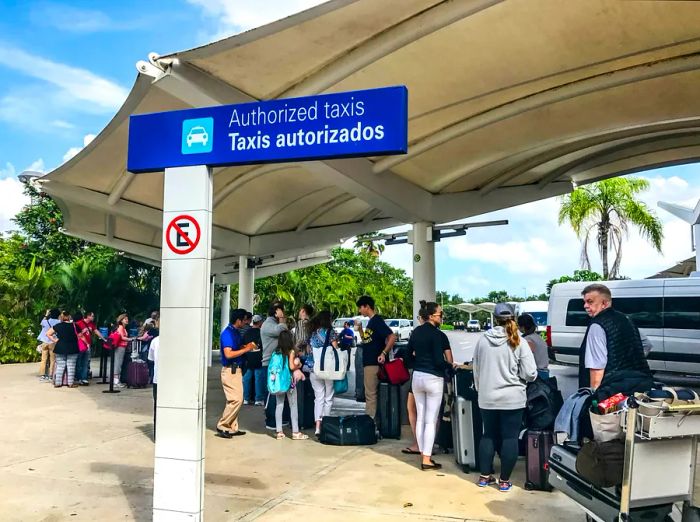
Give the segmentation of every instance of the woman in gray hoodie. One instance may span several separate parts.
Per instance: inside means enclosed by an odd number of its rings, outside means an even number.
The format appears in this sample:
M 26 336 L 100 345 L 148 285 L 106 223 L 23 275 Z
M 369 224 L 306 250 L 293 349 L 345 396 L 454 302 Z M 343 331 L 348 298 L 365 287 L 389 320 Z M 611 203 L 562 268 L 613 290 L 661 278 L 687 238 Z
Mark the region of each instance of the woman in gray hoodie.
M 534 381 L 537 375 L 537 367 L 531 350 L 526 340 L 519 335 L 518 327 L 514 319 L 514 308 L 505 302 L 495 306 L 494 315 L 496 326 L 484 334 L 477 344 L 473 358 L 474 378 L 475 386 L 478 392 L 478 401 L 481 412 L 484 430 L 479 449 L 479 464 L 481 471 L 478 484 L 481 488 L 495 483 L 493 463 L 496 449 L 494 441 L 500 441 L 501 472 L 498 483 L 500 492 L 508 492 L 512 487 L 510 476 L 518 457 L 518 436 L 526 403 L 526 382 Z

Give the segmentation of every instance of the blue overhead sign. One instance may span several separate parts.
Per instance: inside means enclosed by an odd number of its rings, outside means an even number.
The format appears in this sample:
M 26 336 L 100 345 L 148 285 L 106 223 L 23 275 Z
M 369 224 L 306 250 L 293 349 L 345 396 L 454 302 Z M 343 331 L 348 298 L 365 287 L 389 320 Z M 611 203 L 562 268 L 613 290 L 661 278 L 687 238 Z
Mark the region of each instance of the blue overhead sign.
M 159 171 L 169 167 L 200 165 L 218 166 L 308 160 L 331 158 L 401 154 L 407 152 L 407 89 L 402 86 L 366 90 L 157 113 L 130 116 L 127 170 L 136 173 Z

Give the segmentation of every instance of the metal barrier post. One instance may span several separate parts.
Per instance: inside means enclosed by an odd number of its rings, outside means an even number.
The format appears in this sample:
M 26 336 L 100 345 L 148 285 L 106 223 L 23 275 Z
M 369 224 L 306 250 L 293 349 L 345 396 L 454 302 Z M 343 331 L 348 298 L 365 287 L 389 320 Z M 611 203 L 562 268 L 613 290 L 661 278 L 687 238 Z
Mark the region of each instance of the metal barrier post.
M 110 367 L 109 390 L 103 390 L 102 394 L 103 393 L 120 393 L 120 390 L 114 390 L 114 369 L 115 349 L 110 349 Z

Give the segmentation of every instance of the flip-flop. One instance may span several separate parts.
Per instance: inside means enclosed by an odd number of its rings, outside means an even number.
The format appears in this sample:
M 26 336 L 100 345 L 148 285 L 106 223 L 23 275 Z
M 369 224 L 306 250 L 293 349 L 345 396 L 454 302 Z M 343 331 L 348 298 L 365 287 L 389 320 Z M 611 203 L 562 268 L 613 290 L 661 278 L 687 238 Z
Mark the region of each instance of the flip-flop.
M 407 447 L 407 448 L 402 449 L 401 452 L 404 454 L 415 455 L 419 455 L 420 453 L 420 451 L 414 451 Z

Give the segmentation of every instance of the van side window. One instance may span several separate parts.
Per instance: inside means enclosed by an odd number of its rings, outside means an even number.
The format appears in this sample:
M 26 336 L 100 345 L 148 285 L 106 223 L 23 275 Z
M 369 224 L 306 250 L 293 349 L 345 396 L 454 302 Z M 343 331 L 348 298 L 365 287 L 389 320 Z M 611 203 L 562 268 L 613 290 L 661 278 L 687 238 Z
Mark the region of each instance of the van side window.
M 688 330 L 700 330 L 700 297 L 666 297 L 665 302 L 665 328 L 681 329 Z
M 567 307 L 566 322 L 566 326 L 577 326 L 586 327 L 590 324 L 590 319 L 583 307 L 583 299 L 581 298 L 569 300 Z
M 663 328 L 662 305 L 662 297 L 630 297 L 628 298 L 613 298 L 613 307 L 617 310 L 627 315 L 638 328 Z M 583 308 L 583 300 L 579 298 L 569 300 L 567 307 L 566 326 L 579 326 L 586 327 L 590 323 L 590 319 Z
M 663 328 L 663 320 L 662 316 L 663 308 L 662 297 L 643 297 L 617 298 L 613 297 L 613 307 L 617 310 L 627 315 L 638 328 Z

